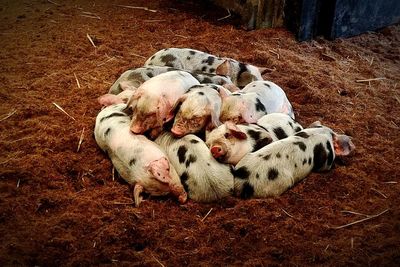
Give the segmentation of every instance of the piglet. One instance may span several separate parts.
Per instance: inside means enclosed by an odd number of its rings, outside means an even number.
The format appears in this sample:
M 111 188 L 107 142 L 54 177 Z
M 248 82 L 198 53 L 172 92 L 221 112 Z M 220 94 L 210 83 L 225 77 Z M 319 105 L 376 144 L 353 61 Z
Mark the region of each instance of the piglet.
M 135 135 L 130 130 L 130 118 L 122 111 L 126 108 L 126 104 L 113 104 L 103 109 L 97 116 L 94 132 L 96 141 L 100 148 L 108 154 L 115 168 L 124 180 L 130 184 L 134 185 L 134 197 L 135 205 L 138 207 L 142 199 L 141 193 L 145 192 L 155 196 L 166 195 L 170 193 L 179 199 L 179 203 L 185 203 L 187 196 L 174 167 L 170 163 L 166 155 L 158 145 L 141 135 Z
M 145 66 L 167 66 L 190 71 L 193 72 L 197 72 L 210 73 L 229 77 L 236 86 L 243 87 L 254 80 L 262 80 L 261 72 L 265 69 L 255 67 L 255 66 L 249 64 L 245 64 L 229 58 L 222 58 L 197 50 L 186 48 L 168 48 L 158 51 L 145 62 Z
M 224 87 L 213 84 L 199 84 L 201 85 L 196 85 L 190 88 L 188 92 L 181 96 L 175 103 L 175 110 L 176 114 L 171 132 L 178 137 L 191 133 L 197 133 L 205 129 L 210 130 L 217 127 L 221 124 L 219 120 L 221 104 L 221 98 L 218 91 L 226 90 Z
M 201 139 L 194 135 L 190 134 L 178 139 L 173 137 L 171 133 L 165 132 L 158 137 L 155 141 L 165 150 L 171 163 L 175 168 L 179 175 L 182 183 L 191 199 L 201 202 L 212 202 L 223 198 L 232 194 L 233 190 L 233 176 L 230 171 L 230 166 L 217 162 L 212 156 L 206 145 Z
M 273 142 L 272 136 L 266 130 L 259 126 L 254 124 L 244 125 L 237 125 L 228 121 L 221 125 L 217 128 L 206 134 L 206 143 L 210 150 L 214 158 L 223 163 L 228 163 L 234 165 L 240 161 L 240 159 L 250 152 L 255 151 L 272 142 Z
M 256 123 L 258 119 L 267 114 L 272 113 L 282 113 L 287 114 L 294 119 L 294 115 L 292 106 L 288 100 L 284 91 L 274 83 L 269 81 L 256 81 L 249 84 L 240 91 L 231 94 L 221 95 L 223 102 L 222 104 L 220 120 L 223 122 L 227 121 L 231 121 L 238 124 L 241 123 Z
M 326 171 L 330 169 L 333 163 L 335 156 L 345 156 L 350 154 L 354 149 L 354 145 L 348 136 L 335 134 L 330 128 L 322 126 L 316 126 L 319 128 L 307 128 L 291 136 L 268 145 L 255 152 L 248 154 L 240 160 L 233 171 L 235 178 L 235 195 L 245 198 L 255 197 L 260 198 L 272 196 L 278 196 L 308 175 L 311 171 Z
M 184 71 L 170 71 L 154 77 L 144 82 L 134 93 L 127 104 L 127 108 L 132 110 L 133 112 L 131 127 L 131 131 L 137 134 L 142 134 L 149 130 L 152 131 L 152 137 L 155 137 L 160 131 L 163 125 L 174 118 L 173 105 L 174 107 L 176 101 L 193 86 L 200 83 L 190 74 Z
M 219 161 L 235 165 L 247 154 L 255 151 L 273 142 L 290 136 L 303 129 L 301 125 L 293 120 L 290 116 L 280 113 L 272 113 L 263 116 L 257 121 L 257 125 L 253 124 L 245 125 L 237 125 L 229 121 L 208 133 L 206 136 L 206 143 L 209 147 L 212 154 Z

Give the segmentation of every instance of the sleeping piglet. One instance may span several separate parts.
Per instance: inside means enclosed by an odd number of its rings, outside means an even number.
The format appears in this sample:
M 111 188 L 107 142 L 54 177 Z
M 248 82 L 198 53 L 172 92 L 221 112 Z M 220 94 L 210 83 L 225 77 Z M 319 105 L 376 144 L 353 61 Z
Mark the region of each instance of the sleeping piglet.
M 249 83 L 256 80 L 263 80 L 261 74 L 262 69 L 249 64 L 245 64 L 229 58 L 222 58 L 197 50 L 186 48 L 168 48 L 158 51 L 145 62 L 145 66 L 167 66 L 190 71 L 193 72 L 214 73 L 218 75 L 228 76 L 234 84 L 240 87 L 243 87 Z
M 156 137 L 165 123 L 173 119 L 175 114 L 174 115 L 173 107 L 175 103 L 183 94 L 187 92 L 189 88 L 200 83 L 195 78 L 185 71 L 171 71 L 159 75 L 152 78 L 143 83 L 135 92 L 127 103 L 127 109 L 131 109 L 133 112 L 131 127 L 131 132 L 138 134 L 142 134 L 149 130 L 152 130 L 151 137 Z
M 257 125 L 253 124 L 245 125 L 235 124 L 231 122 L 227 122 L 207 134 L 206 144 L 210 147 L 211 152 L 215 158 L 222 162 L 229 163 L 235 165 L 247 154 L 255 151 L 273 142 L 290 136 L 303 129 L 301 125 L 296 122 L 288 115 L 280 113 L 272 113 L 263 116 L 257 121 Z
M 138 207 L 142 199 L 141 193 L 146 192 L 155 196 L 171 194 L 178 198 L 180 203 L 184 203 L 187 199 L 187 195 L 174 168 L 170 163 L 167 157 L 158 145 L 141 135 L 135 135 L 130 130 L 130 118 L 122 111 L 126 108 L 126 104 L 113 104 L 103 109 L 97 116 L 94 132 L 96 141 L 100 148 L 108 154 L 115 168 L 124 180 L 130 184 L 134 185 L 134 197 L 135 205 Z
M 308 128 L 301 131 L 292 136 L 286 138 L 270 144 L 257 151 L 248 154 L 240 160 L 233 171 L 235 178 L 235 195 L 245 198 L 255 197 L 260 198 L 272 196 L 278 196 L 308 175 L 312 171 L 325 171 L 330 169 L 333 163 L 335 156 L 345 156 L 350 154 L 354 149 L 354 145 L 348 136 L 336 134 L 329 128 L 320 125 L 316 125 L 317 128 Z
M 221 125 L 217 128 L 206 134 L 206 143 L 210 150 L 214 158 L 221 162 L 235 165 L 244 156 L 248 153 L 257 150 L 273 141 L 271 135 L 266 130 L 259 126 L 254 124 L 244 125 L 237 125 L 228 121 Z
M 191 134 L 185 136 L 179 139 L 173 137 L 171 133 L 165 132 L 158 137 L 155 141 L 165 150 L 171 163 L 175 168 L 179 175 L 182 183 L 191 199 L 201 202 L 209 202 L 218 200 L 232 194 L 233 190 L 233 176 L 230 170 L 230 166 L 217 162 L 212 156 L 208 148 L 202 140 L 196 136 Z
M 175 110 L 176 114 L 171 132 L 178 137 L 191 133 L 196 133 L 206 128 L 210 130 L 217 127 L 221 124 L 219 119 L 221 104 L 221 98 L 219 94 L 219 90 L 226 90 L 224 87 L 213 84 L 200 84 L 192 87 L 175 102 Z
M 221 122 L 230 121 L 238 124 L 242 123 L 256 123 L 258 119 L 267 114 L 272 113 L 282 113 L 287 114 L 294 119 L 294 115 L 292 106 L 288 100 L 284 91 L 274 83 L 269 81 L 256 81 L 249 84 L 240 91 L 230 94 L 221 94 L 222 100 L 221 116 L 220 117 Z

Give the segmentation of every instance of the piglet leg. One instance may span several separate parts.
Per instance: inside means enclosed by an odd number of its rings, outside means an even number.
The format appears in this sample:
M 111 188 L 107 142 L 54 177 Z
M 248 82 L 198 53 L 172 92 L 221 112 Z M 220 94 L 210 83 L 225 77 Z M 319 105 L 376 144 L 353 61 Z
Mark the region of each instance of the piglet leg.
M 140 204 L 143 198 L 141 195 L 141 192 L 142 194 L 144 187 L 136 183 L 134 187 L 134 198 L 135 206 L 138 207 L 139 207 Z
M 183 204 L 184 203 L 187 201 L 187 194 L 183 187 L 183 186 L 170 183 L 169 186 L 171 193 L 178 198 L 179 203 Z

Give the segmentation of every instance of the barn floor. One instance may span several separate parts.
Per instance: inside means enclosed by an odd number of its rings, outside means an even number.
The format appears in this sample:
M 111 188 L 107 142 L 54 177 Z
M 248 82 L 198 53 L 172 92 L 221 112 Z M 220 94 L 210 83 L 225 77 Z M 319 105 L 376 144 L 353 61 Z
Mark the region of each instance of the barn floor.
M 41 266 L 113 264 L 135 266 L 264 266 L 268 265 L 301 266 L 393 266 L 400 262 L 400 167 L 399 160 L 400 136 L 400 26 L 392 26 L 381 31 L 343 40 L 328 41 L 323 39 L 301 43 L 296 42 L 292 34 L 282 29 L 246 31 L 228 24 L 230 18 L 216 21 L 228 13 L 222 9 L 209 10 L 183 1 L 119 1 L 3 0 L 0 9 L 0 245 L 0 266 L 17 265 Z M 350 157 L 338 161 L 331 172 L 313 174 L 278 198 L 245 200 L 230 198 L 219 203 L 203 204 L 190 201 L 181 206 L 173 198 L 149 198 L 137 209 L 132 204 L 132 194 L 127 184 L 117 176 L 113 179 L 111 163 L 95 144 L 92 131 L 99 106 L 95 98 L 105 93 L 118 76 L 128 68 L 141 66 L 150 55 L 164 47 L 190 47 L 272 69 L 263 77 L 282 86 L 293 104 L 298 121 L 304 125 L 318 120 L 338 131 L 352 136 L 357 151 Z M 131 9 L 117 5 L 145 6 L 152 10 Z M 342 228 L 336 228 L 362 219 L 367 220 Z M 54 104 L 63 108 L 71 117 L 61 112 Z M 82 135 L 83 141 L 78 150 L 78 143 Z M 379 79 L 361 82 L 356 80 Z

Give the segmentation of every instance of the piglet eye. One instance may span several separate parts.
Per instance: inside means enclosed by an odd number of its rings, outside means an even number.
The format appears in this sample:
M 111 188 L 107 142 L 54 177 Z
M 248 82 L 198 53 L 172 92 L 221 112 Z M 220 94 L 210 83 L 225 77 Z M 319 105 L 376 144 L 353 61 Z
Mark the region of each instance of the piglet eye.
M 231 135 L 229 133 L 225 133 L 224 136 L 226 138 L 227 138 Z

